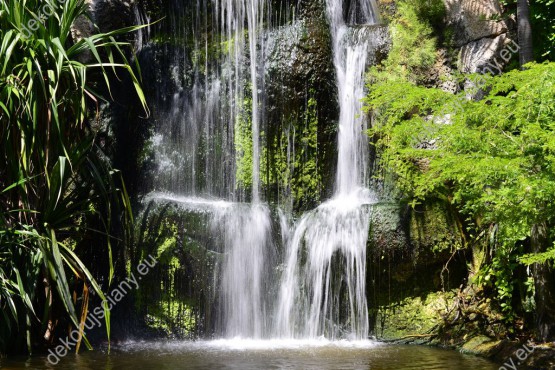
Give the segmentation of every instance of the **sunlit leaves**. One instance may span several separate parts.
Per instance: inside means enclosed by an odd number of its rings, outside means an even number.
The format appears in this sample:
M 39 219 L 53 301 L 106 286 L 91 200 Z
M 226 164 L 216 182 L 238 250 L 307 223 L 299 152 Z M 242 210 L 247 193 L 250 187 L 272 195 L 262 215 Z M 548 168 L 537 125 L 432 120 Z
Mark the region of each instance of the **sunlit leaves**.
M 466 219 L 466 231 L 472 238 L 495 224 L 495 249 L 488 276 L 494 276 L 500 300 L 505 304 L 504 309 L 509 310 L 512 289 L 510 277 L 517 261 L 518 246 L 530 238 L 534 225 L 545 224 L 552 227 L 551 241 L 555 236 L 555 126 L 555 63 L 532 65 L 525 71 L 512 71 L 498 77 L 488 77 L 485 84 L 486 96 L 480 101 L 467 100 L 463 95 L 454 95 L 435 89 L 426 89 L 405 81 L 371 84 L 367 104 L 374 116 L 374 125 L 370 132 L 382 154 L 381 165 L 396 176 L 398 185 L 409 202 L 420 202 L 432 198 L 448 199 Z M 545 262 L 555 259 L 553 250 L 537 255 L 528 255 L 519 260 L 526 263 Z M 459 109 L 445 109 L 454 107 L 453 98 L 460 103 Z

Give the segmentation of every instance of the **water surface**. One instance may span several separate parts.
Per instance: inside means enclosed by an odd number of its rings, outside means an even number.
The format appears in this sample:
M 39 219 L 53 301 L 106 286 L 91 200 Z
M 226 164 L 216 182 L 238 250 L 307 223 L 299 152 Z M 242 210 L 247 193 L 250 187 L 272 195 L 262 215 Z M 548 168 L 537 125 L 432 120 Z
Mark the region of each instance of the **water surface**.
M 440 370 L 495 370 L 499 367 L 486 360 L 449 350 L 419 346 L 386 345 L 368 341 L 357 341 L 293 340 L 218 340 L 214 341 L 184 342 L 129 342 L 113 347 L 109 355 L 103 350 L 85 352 L 80 355 L 68 355 L 55 366 L 48 363 L 46 357 L 33 357 L 32 359 L 4 360 L 0 363 L 3 369 L 23 369 L 132 370 L 196 369 L 200 370 L 227 369 L 249 370 L 254 369 L 285 369 L 332 370 L 350 369 L 385 370 L 421 369 Z

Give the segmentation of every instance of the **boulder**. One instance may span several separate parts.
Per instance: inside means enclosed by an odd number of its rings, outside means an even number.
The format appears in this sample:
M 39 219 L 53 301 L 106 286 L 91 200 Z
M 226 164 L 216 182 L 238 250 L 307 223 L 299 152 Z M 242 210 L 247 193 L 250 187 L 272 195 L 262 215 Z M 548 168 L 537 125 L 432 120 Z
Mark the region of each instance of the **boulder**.
M 447 25 L 453 28 L 454 32 L 454 41 L 456 47 L 461 47 L 471 42 L 486 38 L 492 38 L 507 32 L 509 28 L 506 21 L 501 20 L 500 16 L 502 12 L 502 8 L 497 0 L 444 0 L 447 13 L 446 19 Z
M 510 41 L 506 34 L 502 34 L 491 38 L 483 38 L 469 43 L 461 47 L 459 53 L 459 58 L 458 62 L 460 71 L 464 73 L 473 73 L 482 72 L 494 59 L 503 60 L 498 57 L 503 49 L 508 43 Z

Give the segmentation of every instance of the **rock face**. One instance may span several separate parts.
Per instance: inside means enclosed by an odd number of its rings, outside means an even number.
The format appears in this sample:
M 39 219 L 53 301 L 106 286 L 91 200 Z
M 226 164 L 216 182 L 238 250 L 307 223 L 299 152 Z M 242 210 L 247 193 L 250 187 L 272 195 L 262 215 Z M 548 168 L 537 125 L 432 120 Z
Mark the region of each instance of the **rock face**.
M 266 174 L 271 181 L 267 181 L 268 199 L 274 203 L 288 204 L 288 198 L 293 198 L 293 210 L 306 210 L 315 208 L 321 200 L 330 197 L 334 181 L 334 168 L 337 156 L 335 143 L 337 135 L 336 124 L 338 118 L 337 93 L 329 27 L 324 7 L 315 3 L 310 8 L 312 12 L 301 9 L 301 18 L 288 25 L 277 28 L 269 34 L 266 44 L 266 53 L 268 57 L 265 74 L 267 101 L 268 151 L 275 165 Z M 385 55 L 389 40 L 387 29 L 384 25 L 364 28 L 364 36 L 376 41 L 369 50 L 369 61 L 376 63 Z M 285 163 L 283 155 L 278 154 L 284 152 L 283 142 L 288 142 L 293 151 L 291 163 Z M 290 167 L 289 179 L 281 179 L 277 171 Z
M 368 270 L 369 290 L 368 294 L 373 334 L 386 339 L 410 337 L 412 341 L 430 342 L 428 335 L 438 328 L 449 311 L 458 289 L 468 276 L 464 252 L 460 252 L 464 246 L 460 231 L 460 222 L 444 202 L 428 203 L 413 210 L 398 208 L 398 220 L 390 219 L 401 227 L 377 228 L 371 232 Z M 430 75 L 425 84 L 455 93 L 462 89 L 460 81 L 453 77 L 460 73 L 483 73 L 500 74 L 503 68 L 518 51 L 518 45 L 511 39 L 513 22 L 502 20 L 502 8 L 497 0 L 443 0 L 445 7 L 444 23 L 433 25 L 442 46 L 438 51 L 435 65 L 430 70 Z M 388 15 L 394 14 L 395 2 L 384 2 L 380 5 L 387 6 Z M 382 219 L 379 225 L 388 225 Z
M 333 160 L 335 156 L 335 125 L 338 115 L 337 106 L 328 102 L 336 101 L 335 72 L 332 62 L 331 38 L 324 7 L 320 4 L 301 7 L 299 19 L 289 24 L 277 28 L 268 35 L 266 46 L 267 61 L 265 74 L 266 88 L 267 150 L 273 164 L 266 173 L 266 192 L 269 200 L 277 203 L 290 204 L 294 209 L 301 210 L 313 208 L 321 198 L 326 197 L 326 189 L 330 189 L 333 182 Z M 283 169 L 286 169 L 286 178 L 279 174 Z M 289 151 L 289 158 L 283 154 Z
M 501 19 L 502 9 L 498 0 L 444 0 L 446 8 L 446 25 L 453 30 L 453 38 L 454 44 L 458 51 L 458 68 L 461 73 L 475 73 L 481 71 L 486 65 L 494 60 L 511 40 L 509 34 L 512 27 L 511 22 Z
M 104 32 L 133 25 L 135 22 L 135 17 L 133 11 L 135 5 L 132 0 L 127 1 L 121 0 L 86 0 L 90 5 L 93 20 L 100 30 Z
M 508 31 L 508 26 L 505 21 L 499 20 L 502 10 L 498 0 L 444 0 L 447 12 L 447 25 L 453 28 L 454 32 L 454 39 L 456 47 L 461 47 L 470 43 L 486 38 L 492 38 Z
M 466 272 L 461 256 L 452 252 L 462 243 L 456 221 L 443 202 L 425 204 L 414 209 L 407 206 L 381 204 L 376 206 L 373 214 L 369 241 L 368 286 L 368 300 L 372 335 L 389 340 L 412 336 L 423 339 L 440 325 L 441 316 L 447 312 L 449 303 L 455 295 L 453 288 L 458 287 Z
M 460 49 L 459 56 L 459 70 L 464 73 L 473 73 L 482 72 L 490 63 L 494 63 L 495 60 L 501 61 L 501 66 L 505 65 L 506 61 L 500 57 L 502 50 L 509 45 L 510 40 L 507 34 L 501 34 L 492 38 L 483 38 L 465 45 Z
M 135 20 L 134 9 L 135 5 L 132 0 L 128 1 L 116 0 L 84 0 L 91 18 L 88 18 L 83 16 L 77 19 L 76 23 L 72 25 L 72 37 L 77 40 L 95 34 L 95 24 L 101 32 L 109 32 L 121 28 L 135 25 Z M 85 57 L 90 59 L 90 54 Z M 134 37 L 130 33 L 128 37 Z
M 93 24 L 90 20 L 85 17 L 80 17 L 72 26 L 72 37 L 77 40 L 78 40 L 84 37 L 87 37 L 93 34 L 94 28 Z M 94 4 L 93 0 L 86 0 L 85 3 L 90 12 L 94 15 Z

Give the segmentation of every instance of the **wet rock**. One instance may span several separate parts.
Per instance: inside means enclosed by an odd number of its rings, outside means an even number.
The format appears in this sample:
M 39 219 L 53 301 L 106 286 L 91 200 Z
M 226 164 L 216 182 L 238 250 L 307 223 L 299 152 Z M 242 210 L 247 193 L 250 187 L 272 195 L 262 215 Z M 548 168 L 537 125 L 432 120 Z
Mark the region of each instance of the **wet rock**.
M 393 341 L 399 343 L 405 343 L 428 344 L 435 338 L 437 328 L 442 322 L 442 315 L 446 315 L 450 308 L 449 304 L 456 293 L 450 291 L 444 292 L 437 292 L 408 297 L 393 304 L 381 307 L 376 320 L 376 325 L 374 328 L 374 333 L 380 340 Z
M 94 31 L 94 26 L 90 19 L 84 16 L 80 16 L 76 21 L 71 27 L 72 36 L 75 40 L 79 40 L 85 37 L 88 37 L 92 35 Z M 85 3 L 89 12 L 94 13 L 94 0 L 85 0 Z
M 294 210 L 305 210 L 313 208 L 323 199 L 331 196 L 334 178 L 336 124 L 338 117 L 337 92 L 331 45 L 331 37 L 324 9 L 314 5 L 315 13 L 304 13 L 307 8 L 303 8 L 300 19 L 269 33 L 266 43 L 266 52 L 267 58 L 265 75 L 266 93 L 267 142 L 276 144 L 270 144 L 269 153 L 276 152 L 276 156 L 285 157 L 283 143 L 289 141 L 290 148 L 294 148 L 292 164 L 274 163 L 272 171 L 278 168 L 294 166 L 291 172 L 291 185 L 267 184 L 269 200 L 286 204 L 293 195 Z M 295 156 L 302 155 L 304 159 L 295 164 Z M 305 189 L 299 189 L 309 183 L 313 184 Z M 316 138 L 308 137 L 316 134 Z
M 130 26 L 135 24 L 135 17 L 133 11 L 133 7 L 134 5 L 132 1 L 118 0 L 88 0 L 90 3 L 92 19 L 102 33 L 117 29 Z
M 406 234 L 403 229 L 402 208 L 398 203 L 379 203 L 371 206 L 371 215 L 369 235 L 369 244 L 372 253 L 389 253 L 395 251 L 407 250 L 407 241 Z
M 553 343 L 547 343 L 549 344 L 537 345 L 529 345 L 528 349 L 533 350 L 526 359 L 518 369 L 531 370 L 550 370 L 555 368 L 555 349 Z M 514 354 L 516 355 L 516 351 Z
M 460 247 L 462 243 L 461 237 L 454 218 L 445 205 L 441 203 L 428 203 L 417 207 L 410 212 L 410 243 L 414 246 L 416 251 L 431 251 L 440 253 L 451 250 L 451 248 Z M 429 262 L 430 254 L 423 257 Z

